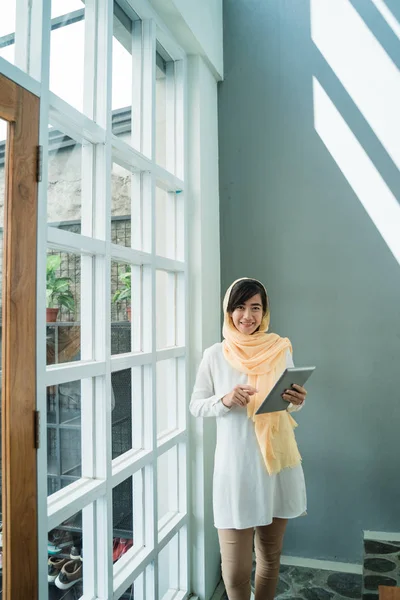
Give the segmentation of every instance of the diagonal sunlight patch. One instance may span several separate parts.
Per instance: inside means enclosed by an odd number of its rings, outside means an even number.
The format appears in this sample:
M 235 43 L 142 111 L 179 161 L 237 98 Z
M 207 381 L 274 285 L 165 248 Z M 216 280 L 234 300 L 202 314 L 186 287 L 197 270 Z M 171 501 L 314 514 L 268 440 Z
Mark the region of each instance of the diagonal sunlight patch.
M 383 18 L 399 39 L 400 39 L 400 25 L 395 17 L 384 2 L 383 0 L 370 0 L 375 6 L 380 13 Z
M 313 77 L 314 112 L 314 125 L 318 134 L 383 238 L 393 255 L 400 265 L 400 206 L 396 199 L 387 186 L 377 170 L 317 79 Z
M 332 3 L 319 0 L 311 0 L 311 21 L 312 39 L 375 133 L 398 168 L 400 168 L 400 110 L 400 75 L 398 69 L 348 0 L 336 0 Z

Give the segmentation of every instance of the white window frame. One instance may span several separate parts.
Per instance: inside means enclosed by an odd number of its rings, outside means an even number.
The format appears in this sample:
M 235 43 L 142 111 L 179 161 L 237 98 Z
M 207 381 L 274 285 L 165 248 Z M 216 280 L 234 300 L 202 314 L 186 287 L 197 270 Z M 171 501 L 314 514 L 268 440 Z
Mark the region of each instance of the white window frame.
M 47 498 L 47 430 L 42 425 L 38 452 L 39 598 L 47 598 L 47 532 L 77 512 L 83 510 L 84 560 L 84 599 L 118 599 L 135 579 L 135 600 L 158 600 L 158 554 L 170 541 L 179 539 L 178 577 L 162 600 L 187 598 L 190 592 L 188 496 L 189 492 L 187 406 L 189 356 L 188 311 L 188 220 L 185 197 L 187 119 L 186 96 L 186 57 L 147 0 L 122 0 L 118 3 L 128 14 L 131 9 L 141 18 L 133 24 L 133 47 L 136 51 L 132 66 L 138 84 L 133 91 L 133 110 L 138 118 L 132 129 L 134 148 L 111 132 L 111 98 L 113 15 L 113 0 L 85 0 L 85 69 L 93 83 L 85 92 L 83 115 L 49 90 L 51 0 L 17 0 L 16 66 L 0 58 L 0 72 L 40 97 L 40 143 L 43 149 L 43 175 L 39 187 L 38 234 L 37 347 L 37 407 L 46 423 L 46 386 L 81 380 L 86 400 L 81 406 L 82 429 L 85 423 L 85 436 L 82 440 L 82 479 Z M 46 367 L 45 314 L 46 251 L 48 247 L 82 255 L 81 312 L 81 361 Z M 47 177 L 48 125 L 50 121 L 79 142 L 85 140 L 91 143 L 82 153 L 85 167 L 82 179 L 82 233 L 77 235 L 47 226 Z M 143 267 L 143 286 L 152 302 L 138 302 L 137 309 L 143 320 L 137 323 L 142 351 L 110 356 L 110 269 L 112 260 Z M 136 406 L 143 418 L 143 449 L 129 452 L 111 462 L 111 373 L 127 368 L 144 373 L 142 382 L 151 392 L 151 406 Z M 111 165 L 114 160 L 132 172 L 132 185 L 140 191 L 143 210 L 142 251 L 111 244 Z M 135 476 L 135 507 L 144 516 L 142 528 L 138 519 L 133 534 L 140 542 L 112 567 L 112 489 L 130 476 Z M 175 142 L 167 146 L 167 169 L 155 163 L 155 61 L 156 39 L 174 62 L 175 85 L 168 91 L 167 114 L 169 127 L 175 129 Z M 174 348 L 156 350 L 155 282 L 158 268 L 178 274 L 177 299 L 179 326 L 183 333 Z M 177 428 L 158 439 L 156 423 L 156 363 L 167 358 L 180 359 Z M 177 217 L 183 226 L 184 234 L 177 242 L 177 260 L 155 256 L 155 193 L 156 185 L 175 195 Z M 157 458 L 175 446 L 178 458 L 177 487 L 177 510 L 167 516 L 158 529 L 157 502 Z M 153 501 L 151 507 L 140 505 L 140 491 Z M 132 214 L 140 208 L 132 200 Z M 138 341 L 135 337 L 132 349 L 138 348 Z

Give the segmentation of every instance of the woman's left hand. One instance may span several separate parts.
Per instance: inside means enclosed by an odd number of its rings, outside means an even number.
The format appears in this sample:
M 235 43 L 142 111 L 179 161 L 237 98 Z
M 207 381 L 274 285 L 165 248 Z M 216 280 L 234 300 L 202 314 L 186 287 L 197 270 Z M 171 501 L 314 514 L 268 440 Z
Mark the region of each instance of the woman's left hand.
M 291 389 L 285 390 L 285 394 L 282 394 L 282 398 L 287 401 L 292 403 L 294 405 L 299 405 L 303 404 L 307 394 L 307 391 L 303 387 L 296 384 L 293 384 Z

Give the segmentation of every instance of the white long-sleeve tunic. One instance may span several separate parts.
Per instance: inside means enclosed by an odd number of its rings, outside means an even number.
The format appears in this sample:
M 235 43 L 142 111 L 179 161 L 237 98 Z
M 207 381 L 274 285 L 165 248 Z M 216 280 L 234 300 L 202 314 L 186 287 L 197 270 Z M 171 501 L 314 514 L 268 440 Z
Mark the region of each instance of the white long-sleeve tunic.
M 217 343 L 206 350 L 199 368 L 190 404 L 190 411 L 196 417 L 216 417 L 217 431 L 213 484 L 214 525 L 220 529 L 241 529 L 271 524 L 273 518 L 292 518 L 302 515 L 306 510 L 306 491 L 302 465 L 285 469 L 274 475 L 269 475 L 262 457 L 257 440 L 253 421 L 247 417 L 247 408 L 234 406 L 230 409 L 224 406 L 221 399 L 237 385 L 247 383 L 247 375 L 236 370 L 227 362 L 223 354 L 222 343 Z M 287 351 L 287 367 L 293 366 L 291 352 Z M 295 406 L 289 405 L 289 411 L 298 410 Z

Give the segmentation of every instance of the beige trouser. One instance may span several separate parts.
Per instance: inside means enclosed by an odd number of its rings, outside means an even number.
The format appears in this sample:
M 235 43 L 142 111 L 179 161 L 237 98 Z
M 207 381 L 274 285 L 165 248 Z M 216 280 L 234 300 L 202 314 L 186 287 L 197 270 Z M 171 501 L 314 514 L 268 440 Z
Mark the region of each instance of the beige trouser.
M 250 582 L 252 569 L 253 535 L 254 528 L 240 530 L 234 529 L 218 529 L 222 561 L 222 574 L 229 600 L 250 600 L 251 586 Z M 255 600 L 273 600 L 279 575 L 280 559 L 283 543 L 283 539 L 288 519 L 276 519 L 269 525 L 255 528 L 256 573 L 255 578 Z

